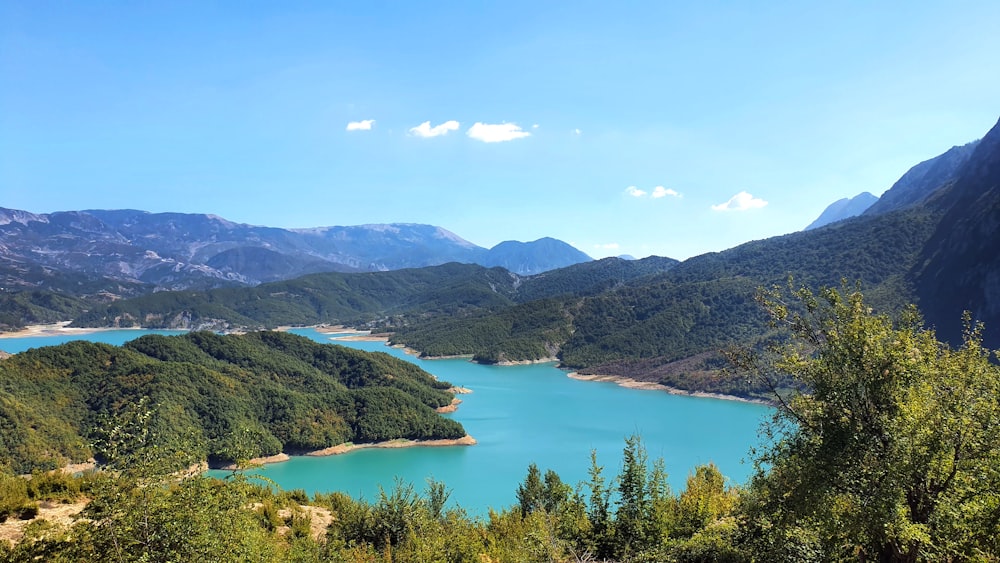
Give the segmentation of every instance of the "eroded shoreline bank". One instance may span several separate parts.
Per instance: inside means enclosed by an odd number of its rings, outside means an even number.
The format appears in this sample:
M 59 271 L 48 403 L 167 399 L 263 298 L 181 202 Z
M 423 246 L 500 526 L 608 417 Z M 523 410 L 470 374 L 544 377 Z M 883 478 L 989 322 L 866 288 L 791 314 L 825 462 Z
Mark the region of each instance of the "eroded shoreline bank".
M 469 446 L 476 445 L 477 441 L 471 435 L 467 434 L 461 438 L 451 439 L 418 440 L 400 439 L 369 443 L 355 443 L 349 442 L 326 448 L 302 453 L 290 454 L 284 452 L 270 456 L 254 458 L 246 462 L 250 467 L 284 462 L 298 456 L 321 457 L 344 454 L 363 449 L 390 449 L 416 447 L 436 447 Z M 234 470 L 243 468 L 235 464 L 225 464 L 210 467 L 211 469 Z
M 700 391 L 690 391 L 669 386 L 654 382 L 644 381 L 622 376 L 595 374 L 591 375 L 585 375 L 574 372 L 568 372 L 567 377 L 582 381 L 608 382 L 615 383 L 620 386 L 632 389 L 662 391 L 675 395 L 743 402 L 768 406 L 774 406 L 769 402 L 764 400 L 741 397 L 733 395 Z
M 57 323 L 33 325 L 28 325 L 23 328 L 16 331 L 12 331 L 0 332 L 0 339 L 33 337 L 52 336 L 67 336 L 88 334 L 105 331 L 120 330 L 149 330 L 140 328 L 127 328 L 97 327 L 79 328 L 67 326 L 73 321 L 62 321 Z

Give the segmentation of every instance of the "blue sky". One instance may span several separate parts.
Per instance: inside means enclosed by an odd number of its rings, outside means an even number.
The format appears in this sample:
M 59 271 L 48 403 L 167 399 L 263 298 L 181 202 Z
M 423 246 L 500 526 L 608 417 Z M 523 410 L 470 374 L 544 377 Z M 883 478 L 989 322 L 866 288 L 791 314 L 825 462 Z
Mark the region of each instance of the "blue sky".
M 212 213 L 237 222 L 286 227 L 408 222 L 437 224 L 479 245 L 552 236 L 571 243 L 594 257 L 623 254 L 683 258 L 801 229 L 832 202 L 867 190 L 879 195 L 912 165 L 982 136 L 1000 116 L 1000 2 L 314 2 L 20 2 L 0 1 L 0 206 L 37 212 L 98 208 Z

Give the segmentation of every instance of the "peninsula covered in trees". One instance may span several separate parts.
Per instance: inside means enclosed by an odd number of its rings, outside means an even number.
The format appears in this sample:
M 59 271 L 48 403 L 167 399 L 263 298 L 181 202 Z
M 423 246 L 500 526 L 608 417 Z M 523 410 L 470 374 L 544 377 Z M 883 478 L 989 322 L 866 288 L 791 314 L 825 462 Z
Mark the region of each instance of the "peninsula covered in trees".
M 24 351 L 0 362 L 0 462 L 19 474 L 59 467 L 102 455 L 94 446 L 104 440 L 112 419 L 129 407 L 142 403 L 155 410 L 148 430 L 158 444 L 183 449 L 185 462 L 233 462 L 281 453 L 302 453 L 350 442 L 374 442 L 402 438 L 417 440 L 462 438 L 466 433 L 460 424 L 437 413 L 435 409 L 450 405 L 454 397 L 449 383 L 438 380 L 416 366 L 383 353 L 370 353 L 313 341 L 283 332 L 259 332 L 236 336 L 197 332 L 179 336 L 147 335 L 119 347 L 82 341 Z

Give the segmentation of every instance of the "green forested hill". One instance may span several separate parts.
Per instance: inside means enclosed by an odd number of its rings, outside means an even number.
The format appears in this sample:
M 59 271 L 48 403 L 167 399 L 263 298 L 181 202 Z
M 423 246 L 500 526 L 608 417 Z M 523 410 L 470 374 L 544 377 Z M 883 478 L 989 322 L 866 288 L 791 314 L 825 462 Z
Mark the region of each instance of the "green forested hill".
M 898 309 L 915 298 L 907 275 L 940 216 L 925 208 L 913 208 L 878 216 L 866 216 L 807 232 L 747 243 L 726 251 L 699 256 L 680 263 L 663 257 L 632 261 L 609 258 L 529 277 L 519 277 L 501 269 L 455 264 L 412 270 L 358 274 L 319 274 L 253 288 L 221 289 L 205 292 L 163 292 L 109 305 L 77 318 L 77 326 L 140 325 L 150 327 L 181 326 L 234 326 L 271 327 L 286 324 L 365 323 L 377 330 L 393 332 L 393 342 L 414 348 L 429 356 L 469 355 L 486 362 L 534 360 L 557 356 L 566 367 L 647 379 L 698 390 L 705 388 L 705 378 L 686 378 L 681 372 L 691 372 L 670 363 L 697 356 L 707 358 L 695 371 L 715 370 L 717 351 L 732 344 L 750 342 L 765 336 L 769 329 L 753 298 L 758 287 L 784 284 L 790 276 L 809 286 L 837 286 L 842 279 L 861 282 L 875 305 L 884 310 Z M 736 382 L 712 382 L 714 391 L 747 394 Z
M 898 310 L 913 300 L 913 289 L 905 276 L 933 230 L 937 216 L 924 209 L 912 209 L 875 217 L 862 217 L 804 233 L 751 242 L 726 251 L 692 258 L 662 273 L 618 283 L 598 294 L 524 303 L 497 314 L 411 323 L 394 334 L 393 341 L 431 354 L 472 354 L 484 359 L 535 359 L 543 348 L 558 349 L 561 362 L 569 368 L 663 381 L 663 371 L 672 373 L 668 384 L 703 391 L 705 381 L 686 381 L 665 364 L 719 350 L 736 343 L 754 342 L 770 330 L 754 299 L 757 288 L 785 284 L 790 276 L 807 286 L 839 286 L 841 280 L 860 281 L 879 310 Z M 714 382 L 711 390 L 743 395 L 747 392 L 738 385 Z M 516 330 L 520 318 L 527 329 Z M 525 340 L 536 343 L 532 350 L 524 344 Z M 709 357 L 708 364 L 719 364 Z
M 392 271 L 348 274 L 338 273 L 315 274 L 293 280 L 264 284 L 251 288 L 226 288 L 207 291 L 160 292 L 96 308 L 74 320 L 74 326 L 129 326 L 195 328 L 209 326 L 271 328 L 284 325 L 309 325 L 321 323 L 356 323 L 391 314 L 412 311 L 458 314 L 470 309 L 489 309 L 510 305 L 516 277 L 501 268 L 488 269 L 477 265 L 451 263 L 440 266 Z
M 594 295 L 615 287 L 667 271 L 679 262 L 668 258 L 652 257 L 633 261 L 611 258 L 584 263 L 532 276 L 519 276 L 502 269 L 455 263 L 426 268 L 364 273 L 325 273 L 248 288 L 225 288 L 206 291 L 164 291 L 97 307 L 75 318 L 73 326 L 140 326 L 150 328 L 272 328 L 284 325 L 310 325 L 322 323 L 354 324 L 379 320 L 384 323 L 401 313 L 423 319 L 444 315 L 458 318 L 498 311 L 518 303 L 560 296 Z
M 634 284 L 671 270 L 681 263 L 674 259 L 654 256 L 637 260 L 627 260 L 614 257 L 601 259 L 543 273 L 524 279 L 517 289 L 515 298 L 520 304 L 535 300 L 556 297 L 575 297 L 595 295 L 626 284 Z
M 434 409 L 451 403 L 450 386 L 413 365 L 380 353 L 367 353 L 338 346 L 318 344 L 302 337 L 280 332 L 260 332 L 237 336 L 200 332 L 179 336 L 146 335 L 121 347 L 80 341 L 25 351 L 0 362 L 0 462 L 22 473 L 84 460 L 95 454 L 92 444 L 103 430 L 107 420 L 128 406 L 145 400 L 157 410 L 155 439 L 164 444 L 183 443 L 202 458 L 230 461 L 278 453 L 320 449 L 348 441 L 367 442 L 398 438 L 422 439 L 457 438 L 465 435 L 461 425 L 436 413 Z
M 472 355 L 475 361 L 494 363 L 506 361 L 533 361 L 553 358 L 561 345 L 571 335 L 572 317 L 567 308 L 567 301 L 556 299 L 542 299 L 492 312 L 486 311 L 460 318 L 445 316 L 439 316 L 424 320 L 410 321 L 394 328 L 393 343 L 402 343 L 430 357 L 443 356 Z
M 16 330 L 31 324 L 42 324 L 53 323 L 67 320 L 81 314 L 93 305 L 79 298 L 49 291 L 34 290 L 5 293 L 0 293 L 0 331 Z

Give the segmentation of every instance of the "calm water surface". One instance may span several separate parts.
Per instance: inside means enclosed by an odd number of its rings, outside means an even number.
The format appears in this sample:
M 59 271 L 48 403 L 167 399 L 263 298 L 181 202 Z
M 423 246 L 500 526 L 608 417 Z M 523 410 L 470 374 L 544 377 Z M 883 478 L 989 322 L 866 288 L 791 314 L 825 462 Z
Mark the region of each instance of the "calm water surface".
M 571 379 L 552 364 L 501 367 L 477 365 L 462 359 L 420 360 L 379 342 L 331 341 L 331 336 L 311 329 L 298 329 L 291 331 L 320 342 L 332 342 L 363 350 L 384 352 L 417 364 L 444 380 L 472 389 L 472 394 L 459 396 L 464 401 L 453 415 L 479 443 L 470 447 L 428 447 L 360 450 L 344 455 L 324 457 L 299 457 L 255 471 L 286 489 L 300 488 L 312 493 L 339 490 L 371 500 L 377 497 L 380 485 L 389 490 L 396 476 L 422 489 L 428 476 L 445 483 L 452 491 L 451 500 L 475 513 L 484 513 L 487 507 L 501 508 L 515 503 L 515 488 L 525 476 L 528 463 L 536 462 L 541 469 L 555 469 L 568 484 L 586 480 L 591 449 L 596 451 L 606 479 L 618 474 L 625 437 L 639 433 L 651 459 L 664 458 L 673 490 L 682 489 L 689 472 L 698 464 L 713 462 L 735 483 L 744 482 L 751 472 L 747 450 L 759 443 L 758 426 L 771 413 L 770 407 L 733 401 L 677 396 L 663 392 L 627 389 L 612 383 L 584 382 Z M 37 337 L 0 340 L 0 349 L 13 353 L 32 347 L 57 344 L 76 338 L 117 344 L 153 331 L 101 331 L 75 337 Z

